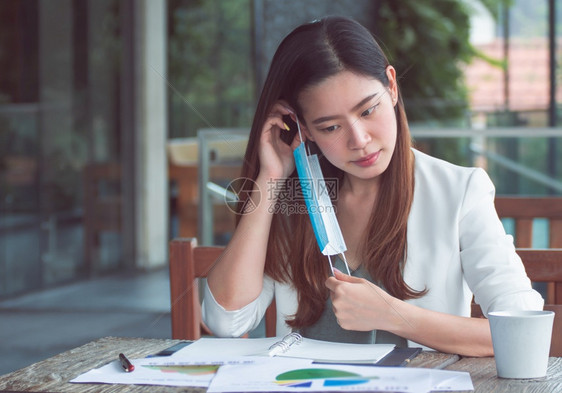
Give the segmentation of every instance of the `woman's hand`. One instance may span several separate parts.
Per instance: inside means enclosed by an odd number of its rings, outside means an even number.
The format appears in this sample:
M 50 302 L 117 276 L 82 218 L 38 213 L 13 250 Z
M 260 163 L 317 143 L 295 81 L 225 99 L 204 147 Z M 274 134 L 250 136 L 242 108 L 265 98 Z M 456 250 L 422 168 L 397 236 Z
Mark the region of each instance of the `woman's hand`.
M 364 279 L 347 275 L 335 269 L 335 277 L 329 277 L 326 281 L 326 286 L 330 291 L 333 308 L 334 313 L 340 326 L 346 330 L 367 331 L 377 329 L 385 329 L 390 317 L 401 318 L 393 308 L 392 303 L 397 300 L 374 284 Z
M 283 101 L 278 101 L 273 107 L 266 120 L 262 128 L 259 150 L 260 166 L 260 174 L 266 176 L 267 180 L 274 179 L 281 179 L 286 178 L 291 174 L 295 167 L 293 155 L 293 150 L 300 144 L 301 140 L 297 134 L 290 145 L 286 144 L 280 137 L 280 133 L 288 131 L 282 117 L 287 114 L 296 120 L 296 113 Z
M 442 352 L 459 354 L 467 356 L 493 356 L 493 349 L 488 319 L 464 317 L 431 310 L 419 307 L 393 297 L 380 288 L 366 280 L 350 276 L 335 270 L 335 277 L 329 277 L 326 281 L 326 285 L 330 292 L 334 312 L 338 322 L 341 327 L 348 330 L 367 331 L 372 330 L 385 330 L 412 341 L 435 349 Z

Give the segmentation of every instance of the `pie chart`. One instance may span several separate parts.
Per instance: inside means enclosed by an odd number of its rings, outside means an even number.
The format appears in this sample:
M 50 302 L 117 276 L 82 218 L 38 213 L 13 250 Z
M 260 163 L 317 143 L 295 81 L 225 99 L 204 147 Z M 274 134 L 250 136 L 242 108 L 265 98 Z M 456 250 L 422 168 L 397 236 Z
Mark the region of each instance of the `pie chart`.
M 355 373 L 336 369 L 308 368 L 306 369 L 299 369 L 293 370 L 277 375 L 276 380 L 277 384 L 290 387 L 311 387 L 314 380 L 323 380 L 323 386 L 345 386 L 361 384 L 368 382 L 371 378 L 365 378 L 365 377 Z

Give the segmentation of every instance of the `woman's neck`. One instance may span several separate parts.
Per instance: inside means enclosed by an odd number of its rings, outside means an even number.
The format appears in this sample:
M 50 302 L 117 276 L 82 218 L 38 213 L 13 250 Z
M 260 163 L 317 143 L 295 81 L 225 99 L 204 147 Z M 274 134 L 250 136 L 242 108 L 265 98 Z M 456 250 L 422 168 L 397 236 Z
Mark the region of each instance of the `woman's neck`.
M 359 199 L 368 198 L 372 198 L 377 195 L 379 187 L 380 181 L 379 177 L 372 179 L 362 179 L 346 175 L 343 179 L 343 183 L 341 189 L 340 187 L 340 192 L 347 195 L 352 198 L 361 198 Z

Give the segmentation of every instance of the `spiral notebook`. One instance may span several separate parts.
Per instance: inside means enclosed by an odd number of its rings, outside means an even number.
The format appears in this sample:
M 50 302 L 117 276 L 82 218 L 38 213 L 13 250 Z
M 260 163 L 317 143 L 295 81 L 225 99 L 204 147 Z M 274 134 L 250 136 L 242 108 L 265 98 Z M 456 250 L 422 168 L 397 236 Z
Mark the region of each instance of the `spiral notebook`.
M 395 344 L 356 344 L 332 342 L 304 338 L 296 333 L 292 333 L 282 338 L 278 337 L 268 338 L 202 338 L 177 352 L 173 357 L 187 360 L 199 357 L 207 358 L 211 355 L 219 355 L 225 358 L 235 356 L 280 356 L 298 358 L 311 359 L 316 362 L 323 363 L 375 364 L 395 350 Z

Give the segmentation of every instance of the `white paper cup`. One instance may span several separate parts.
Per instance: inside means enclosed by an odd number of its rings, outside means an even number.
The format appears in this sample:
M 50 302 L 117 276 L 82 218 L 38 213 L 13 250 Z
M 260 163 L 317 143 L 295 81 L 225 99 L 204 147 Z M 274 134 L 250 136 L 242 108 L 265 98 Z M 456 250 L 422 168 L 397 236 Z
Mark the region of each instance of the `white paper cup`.
M 505 378 L 516 378 L 520 379 L 539 378 L 546 376 L 551 341 L 554 312 L 550 311 L 528 311 L 518 310 L 516 311 L 504 311 L 490 312 L 488 316 L 490 325 L 498 377 Z

